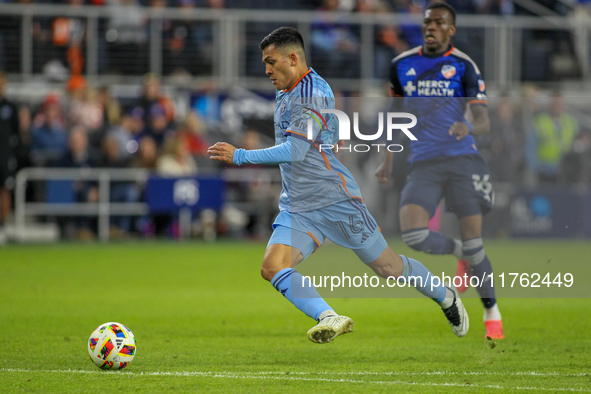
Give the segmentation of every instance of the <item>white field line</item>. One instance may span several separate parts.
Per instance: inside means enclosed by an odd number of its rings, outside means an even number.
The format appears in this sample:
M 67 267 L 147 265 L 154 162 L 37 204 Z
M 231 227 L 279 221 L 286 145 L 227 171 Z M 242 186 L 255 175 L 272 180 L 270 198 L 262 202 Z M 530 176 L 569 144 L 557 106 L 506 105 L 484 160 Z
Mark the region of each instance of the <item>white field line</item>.
M 164 371 L 150 372 L 113 371 L 65 370 L 36 370 L 22 369 L 0 368 L 0 372 L 43 373 L 63 373 L 96 374 L 130 375 L 135 376 L 162 376 L 199 377 L 243 379 L 279 380 L 348 383 L 356 383 L 390 385 L 429 386 L 478 388 L 485 388 L 507 390 L 528 390 L 551 391 L 580 392 L 591 392 L 591 389 L 579 388 L 567 388 L 556 387 L 552 388 L 521 386 L 511 387 L 496 385 L 483 385 L 473 384 L 451 383 L 412 382 L 402 381 L 379 381 L 365 380 L 312 377 L 300 377 L 304 375 L 324 375 L 328 376 L 335 375 L 405 376 L 428 375 L 454 375 L 458 376 L 489 375 L 542 376 L 590 376 L 586 373 L 576 374 L 542 373 L 538 372 L 523 372 L 507 373 L 467 372 L 463 373 L 442 371 L 432 372 L 407 373 L 401 372 L 387 372 L 383 373 L 373 372 L 255 372 L 202 372 L 198 371 L 188 372 L 168 372 Z M 300 376 L 288 376 L 290 375 L 300 375 Z

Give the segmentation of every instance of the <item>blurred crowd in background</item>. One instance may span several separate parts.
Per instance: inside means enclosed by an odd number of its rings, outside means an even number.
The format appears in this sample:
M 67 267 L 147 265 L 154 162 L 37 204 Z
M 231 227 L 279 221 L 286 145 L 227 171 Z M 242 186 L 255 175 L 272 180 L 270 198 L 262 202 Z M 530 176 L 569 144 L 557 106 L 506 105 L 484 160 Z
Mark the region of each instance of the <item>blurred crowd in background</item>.
M 5 97 L 6 75 L 20 72 L 20 52 L 20 17 L 0 15 L 0 92 L 0 225 L 10 217 L 16 172 L 23 167 L 100 168 L 142 168 L 163 176 L 180 177 L 218 171 L 222 168 L 206 156 L 207 146 L 222 139 L 248 150 L 273 145 L 272 133 L 250 126 L 231 132 L 211 123 L 193 108 L 176 108 L 174 98 L 163 93 L 160 75 L 147 73 L 143 76 L 141 94 L 134 98 L 115 97 L 109 86 L 95 86 L 84 78 L 84 21 L 73 17 L 35 18 L 33 25 L 34 72 L 50 67 L 64 68 L 63 87 L 34 102 L 15 102 Z M 541 93 L 533 83 L 525 83 L 519 92 L 502 93 L 490 104 L 491 133 L 478 138 L 479 151 L 488 159 L 493 181 L 522 186 L 591 184 L 591 136 L 587 116 L 580 108 L 573 113 L 559 91 Z M 146 61 L 149 29 L 140 11 L 144 7 L 287 9 L 356 12 L 391 12 L 421 14 L 428 1 L 412 0 L 240 0 L 66 0 L 72 6 L 84 4 L 113 8 L 113 17 L 101 21 L 99 50 L 109 51 L 112 56 L 99 56 L 99 68 L 123 75 L 142 75 L 148 69 Z M 311 64 L 324 78 L 357 78 L 359 74 L 360 33 L 345 20 L 326 19 L 321 12 L 311 24 Z M 212 73 L 212 28 L 211 23 L 163 20 L 163 74 L 208 75 Z M 381 26 L 375 33 L 375 74 L 385 85 L 390 60 L 403 51 L 422 43 L 420 25 Z M 146 218 L 113 218 L 112 237 L 178 235 L 174 218 L 153 216 Z M 529 11 L 509 0 L 448 0 L 460 14 L 529 15 Z M 267 208 L 275 209 L 280 183 L 270 189 L 259 182 L 239 182 L 229 188 L 229 200 L 262 200 Z M 258 44 L 261 38 L 275 27 L 261 22 L 247 31 L 246 75 L 260 76 L 263 72 Z M 60 218 L 60 226 L 64 237 L 93 238 L 96 233 L 96 221 L 89 218 Z M 131 183 L 121 182 L 111 186 L 111 202 L 138 202 L 144 199 L 142 189 Z M 589 11 L 591 1 L 569 2 L 554 0 L 537 0 L 540 4 L 560 15 Z M 270 214 L 263 218 L 248 212 L 241 221 L 246 234 L 260 236 L 261 228 L 268 230 Z M 82 202 L 97 202 L 98 196 L 96 183 L 76 183 L 76 200 Z M 556 44 L 547 48 L 549 52 L 561 51 L 561 45 L 571 45 L 569 38 L 556 33 L 549 38 Z M 27 200 L 46 201 L 44 187 L 28 188 Z M 458 46 L 467 53 L 477 40 L 459 38 Z M 395 171 L 399 188 L 405 177 L 403 158 Z M 527 72 L 538 72 L 544 80 L 549 79 L 547 71 L 524 67 Z M 360 92 L 335 92 L 337 96 L 359 96 Z M 62 4 L 58 1 L 39 1 L 35 3 Z M 361 153 L 352 160 L 366 160 Z
M 140 168 L 149 170 L 160 176 L 180 177 L 220 171 L 222 167 L 206 156 L 207 147 L 221 139 L 247 149 L 257 149 L 273 144 L 272 138 L 259 130 L 248 127 L 235 134 L 210 126 L 196 111 L 190 110 L 179 120 L 172 99 L 162 93 L 158 76 L 149 73 L 144 77 L 142 95 L 123 104 L 109 94 L 109 88 L 92 87 L 80 76 L 72 77 L 62 91 L 51 93 L 38 105 L 10 104 L 5 98 L 0 104 L 0 114 L 9 126 L 0 129 L 4 157 L 2 170 L 5 194 L 10 194 L 14 187 L 14 174 L 21 168 L 29 166 L 72 168 Z M 503 97 L 492 99 L 490 109 L 491 133 L 477 138 L 480 152 L 488 159 L 493 182 L 504 182 L 519 186 L 534 186 L 591 184 L 591 133 L 564 107 L 564 99 L 558 91 L 543 99 L 534 85 L 525 85 L 521 97 Z M 147 236 L 173 234 L 171 218 L 158 218 L 142 222 L 128 218 L 120 218 L 113 221 L 113 236 L 132 234 Z M 272 196 L 278 193 L 280 184 L 273 190 L 257 190 L 261 184 L 244 182 L 231 189 L 229 199 L 246 200 L 255 196 L 265 199 L 267 206 L 275 206 Z M 111 202 L 137 202 L 142 200 L 142 190 L 132 183 L 119 182 L 111 187 Z M 97 227 L 86 220 L 63 222 L 64 235 L 72 237 L 92 237 Z M 98 198 L 97 186 L 90 181 L 77 185 L 77 200 L 81 202 L 96 202 Z M 400 188 L 405 178 L 404 155 L 396 163 L 395 176 L 398 180 L 393 187 Z M 33 201 L 46 201 L 43 188 L 30 188 L 28 199 Z M 356 153 L 345 159 L 359 167 L 369 154 Z M 251 235 L 256 235 L 256 217 L 251 217 L 244 223 Z M 0 93 L 6 81 L 3 75 L 0 79 Z
M 411 16 L 421 19 L 423 8 L 433 0 L 141 0 L 17 0 L 17 4 L 65 4 L 73 7 L 88 5 L 104 8 L 109 16 L 98 18 L 96 40 L 98 55 L 96 69 L 97 74 L 124 75 L 141 75 L 149 71 L 150 38 L 154 31 L 144 11 L 150 9 L 178 9 L 188 12 L 210 9 L 219 11 L 237 9 L 318 11 L 311 22 L 311 55 L 321 74 L 333 78 L 360 78 L 361 26 L 350 23 L 347 16 L 354 13 L 381 14 L 390 12 L 400 15 L 402 22 L 398 24 L 382 24 L 374 29 L 374 77 L 385 78 L 390 59 L 405 50 L 422 44 L 421 28 Z M 85 55 L 88 22 L 85 18 L 70 16 L 51 16 L 33 15 L 31 23 L 33 55 L 31 71 L 36 74 L 42 72 L 58 77 L 74 68 L 86 73 Z M 162 49 L 162 72 L 164 76 L 177 75 L 206 76 L 214 73 L 214 22 L 204 20 L 168 19 L 164 18 L 158 28 Z M 580 75 L 581 69 L 577 64 L 573 39 L 566 30 L 523 30 L 524 47 L 522 80 L 545 81 Z M 539 15 L 532 11 L 555 16 L 590 18 L 591 2 L 587 0 L 447 0 L 461 14 L 515 16 Z M 0 14 L 0 68 L 9 73 L 22 73 L 23 46 L 21 40 L 23 21 L 21 16 Z M 279 26 L 271 22 L 246 23 L 243 44 L 247 50 L 244 72 L 246 76 L 260 76 L 258 45 L 261 37 Z M 477 27 L 457 31 L 456 45 L 472 56 L 477 63 L 483 64 L 485 32 Z M 333 11 L 340 12 L 338 16 L 330 15 Z

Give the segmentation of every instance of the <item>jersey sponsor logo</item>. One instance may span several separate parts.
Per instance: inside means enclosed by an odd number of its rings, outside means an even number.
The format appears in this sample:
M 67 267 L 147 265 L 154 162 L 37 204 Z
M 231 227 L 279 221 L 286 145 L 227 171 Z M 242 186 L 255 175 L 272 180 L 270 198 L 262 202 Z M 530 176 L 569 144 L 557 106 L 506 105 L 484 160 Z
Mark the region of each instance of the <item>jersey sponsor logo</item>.
M 282 103 L 280 110 L 280 114 L 281 116 L 285 114 L 287 106 L 287 99 L 285 99 Z
M 427 97 L 454 97 L 454 89 L 450 88 L 451 84 L 451 81 L 433 80 L 419 80 L 417 84 L 417 95 Z
M 452 77 L 456 74 L 456 68 L 452 65 L 443 65 L 442 69 L 441 70 L 441 74 L 447 79 L 451 78 Z
M 413 82 L 409 80 L 405 86 L 404 85 L 404 90 L 407 96 L 412 96 L 413 92 L 415 92 L 417 89 Z
M 485 90 L 485 84 L 483 80 L 479 79 L 478 82 L 479 91 L 482 92 L 486 91 Z
M 408 70 L 405 75 L 408 76 L 415 76 L 417 75 L 415 70 L 416 69 L 412 68 Z

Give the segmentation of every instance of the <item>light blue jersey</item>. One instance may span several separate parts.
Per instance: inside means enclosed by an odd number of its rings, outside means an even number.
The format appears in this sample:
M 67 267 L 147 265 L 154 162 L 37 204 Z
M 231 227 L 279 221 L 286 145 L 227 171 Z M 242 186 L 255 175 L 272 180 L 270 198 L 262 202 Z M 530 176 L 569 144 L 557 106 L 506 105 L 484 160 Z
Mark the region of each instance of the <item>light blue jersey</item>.
M 315 210 L 350 199 L 362 200 L 359 188 L 349 170 L 333 156 L 333 152 L 325 147 L 320 151 L 322 144 L 336 144 L 338 140 L 338 122 L 335 114 L 322 114 L 321 109 L 335 109 L 334 95 L 329 85 L 311 68 L 291 89 L 276 92 L 276 107 L 274 115 L 275 140 L 276 144 L 273 148 L 247 151 L 240 149 L 234 153 L 234 163 L 239 165 L 248 163 L 263 164 L 279 164 L 282 176 L 283 189 L 280 196 L 279 205 L 280 210 L 290 212 L 302 212 Z M 312 131 L 308 139 L 308 119 L 311 119 Z

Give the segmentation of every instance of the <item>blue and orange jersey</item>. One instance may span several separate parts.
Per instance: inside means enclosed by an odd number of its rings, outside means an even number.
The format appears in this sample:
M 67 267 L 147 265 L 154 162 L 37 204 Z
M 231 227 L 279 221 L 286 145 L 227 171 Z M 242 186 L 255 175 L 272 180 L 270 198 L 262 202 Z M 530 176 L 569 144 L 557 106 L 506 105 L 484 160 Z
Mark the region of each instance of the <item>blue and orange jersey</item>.
M 484 80 L 475 62 L 466 54 L 451 46 L 445 53 L 432 56 L 422 52 L 422 45 L 402 53 L 391 61 L 390 80 L 393 97 L 404 97 L 404 110 L 417 116 L 418 124 L 411 130 L 418 140 L 411 142 L 410 163 L 440 157 L 474 154 L 478 152 L 473 136 L 469 135 L 458 141 L 455 136 L 448 135 L 451 125 L 457 121 L 466 122 L 464 114 L 468 105 L 487 105 L 487 100 Z
M 338 122 L 335 114 L 321 113 L 322 109 L 335 109 L 334 95 L 328 83 L 311 68 L 305 74 L 292 88 L 276 92 L 276 106 L 274 117 L 275 145 L 285 143 L 290 136 L 293 143 L 309 145 L 304 160 L 279 164 L 282 176 L 283 188 L 279 202 L 279 208 L 291 212 L 314 210 L 349 199 L 357 199 L 362 200 L 360 190 L 353 177 L 346 167 L 336 159 L 331 150 L 327 148 L 320 150 L 322 144 L 336 145 L 338 138 Z M 309 119 L 311 124 L 312 135 L 308 136 Z

